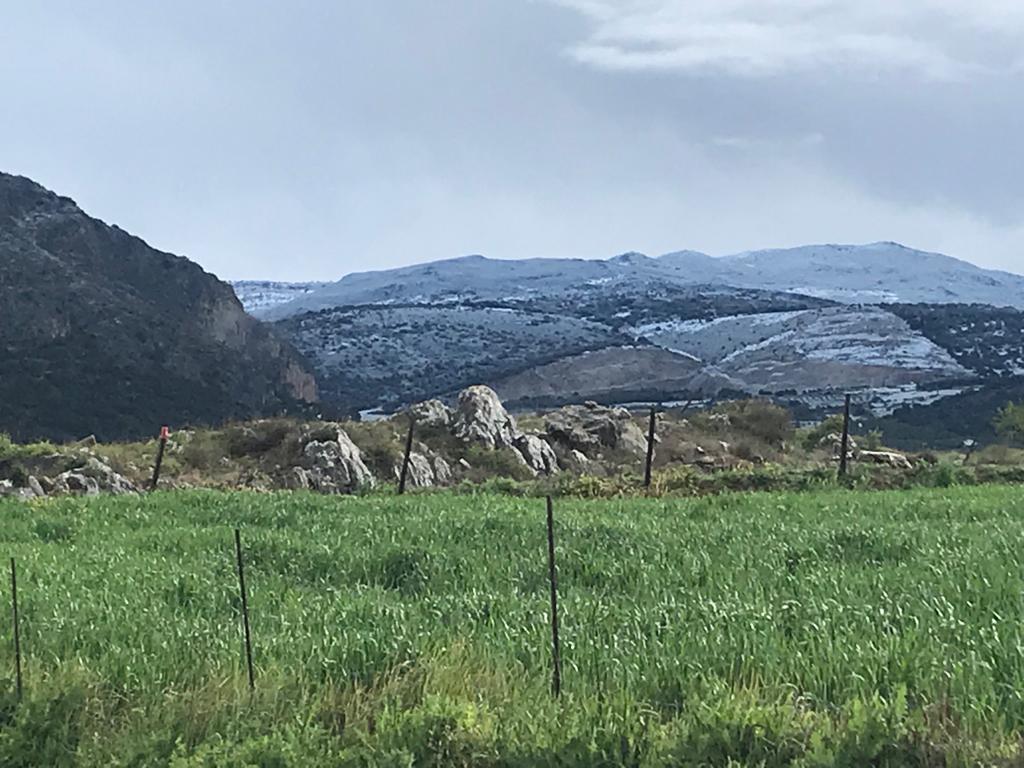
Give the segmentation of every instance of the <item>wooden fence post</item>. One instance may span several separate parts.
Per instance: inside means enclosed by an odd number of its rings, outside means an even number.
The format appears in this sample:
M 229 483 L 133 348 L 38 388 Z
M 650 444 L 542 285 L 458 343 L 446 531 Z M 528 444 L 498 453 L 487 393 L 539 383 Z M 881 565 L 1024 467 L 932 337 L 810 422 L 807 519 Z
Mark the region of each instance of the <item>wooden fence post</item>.
M 850 438 L 851 398 L 851 394 L 846 394 L 845 397 L 843 430 L 841 444 L 840 453 L 839 478 L 845 478 L 848 473 L 848 458 Z
M 168 426 L 163 426 L 160 433 L 158 449 L 150 485 L 150 491 L 156 490 L 158 482 L 167 441 L 169 437 L 169 430 Z
M 251 632 L 249 616 L 246 585 L 245 581 L 240 530 L 236 528 L 234 532 L 238 575 L 239 579 L 246 656 L 249 686 L 251 691 L 255 689 L 255 681 L 253 661 Z
M 647 449 L 644 482 L 644 487 L 649 489 L 652 482 L 652 472 L 655 447 L 657 408 L 652 406 L 649 419 L 649 427 L 647 439 Z
M 408 474 L 416 421 L 414 416 L 410 414 L 410 419 L 409 428 L 405 445 L 403 463 L 401 469 L 398 491 L 399 496 L 405 493 Z
M 555 555 L 553 508 L 552 498 L 548 496 L 547 501 L 547 530 L 551 617 L 552 645 L 552 693 L 555 698 L 560 697 L 561 691 L 561 662 L 557 589 L 557 573 Z
M 13 619 L 13 635 L 15 659 L 16 691 L 18 700 L 22 700 L 23 692 L 22 661 L 21 656 L 20 631 L 17 591 L 17 579 L 15 558 L 10 558 L 10 571 Z

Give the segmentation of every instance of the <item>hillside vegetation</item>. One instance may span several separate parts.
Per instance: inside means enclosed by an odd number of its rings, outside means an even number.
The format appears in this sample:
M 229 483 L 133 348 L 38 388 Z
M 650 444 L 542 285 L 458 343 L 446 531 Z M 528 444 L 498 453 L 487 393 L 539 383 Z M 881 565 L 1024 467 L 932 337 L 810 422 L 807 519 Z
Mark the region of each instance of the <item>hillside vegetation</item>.
M 836 414 L 814 425 L 796 427 L 789 411 L 763 400 L 726 401 L 710 407 L 681 405 L 658 413 L 651 487 L 643 486 L 649 411 L 605 408 L 592 403 L 512 416 L 489 389 L 477 387 L 465 392 L 484 392 L 493 400 L 467 400 L 455 411 L 436 401 L 419 404 L 408 478 L 409 490 L 451 489 L 464 494 L 489 489 L 520 496 L 622 497 L 639 495 L 681 497 L 750 490 L 802 490 L 845 487 L 883 489 L 1024 482 L 1024 450 L 1000 444 L 956 451 L 901 454 L 885 449 L 889 436 L 873 429 L 873 421 L 852 420 L 848 477 L 838 478 L 842 417 Z M 161 464 L 160 487 L 178 489 L 315 490 L 325 493 L 393 493 L 400 478 L 410 413 L 368 422 L 305 421 L 283 418 L 235 423 L 219 428 L 173 429 Z M 33 496 L 129 491 L 148 488 L 159 447 L 157 441 L 16 444 L 0 434 L 0 495 Z M 486 414 L 489 432 L 475 432 Z
M 20 439 L 75 439 L 91 433 L 108 440 L 140 437 L 165 420 L 216 424 L 228 419 L 271 415 L 317 397 L 317 386 L 305 362 L 289 345 L 243 311 L 231 288 L 187 259 L 159 251 L 118 228 L 88 216 L 70 199 L 58 196 L 26 178 L 0 173 L 0 429 Z
M 543 502 L 495 496 L 334 497 L 199 492 L 0 503 L 0 549 L 19 565 L 26 695 L 18 704 L 8 671 L 0 675 L 0 764 L 7 766 L 565 766 L 1012 765 L 1021 759 L 1024 674 L 1020 637 L 1024 503 L 1017 487 L 870 494 L 843 492 L 726 496 L 697 500 L 559 501 L 555 510 L 564 682 L 561 700 L 551 698 L 546 546 Z M 256 667 L 256 692 L 247 692 L 232 534 L 237 525 L 245 548 Z M 14 669 L 7 623 L 0 666 Z

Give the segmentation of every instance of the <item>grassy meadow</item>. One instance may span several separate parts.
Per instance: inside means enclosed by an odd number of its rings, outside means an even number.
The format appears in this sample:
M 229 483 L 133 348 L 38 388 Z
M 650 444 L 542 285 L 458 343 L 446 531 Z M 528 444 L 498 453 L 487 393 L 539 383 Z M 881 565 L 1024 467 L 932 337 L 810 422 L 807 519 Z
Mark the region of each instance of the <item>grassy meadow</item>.
M 15 699 L 7 577 L 0 643 L 0 766 L 551 766 L 1020 765 L 1024 725 L 1024 492 L 1016 486 L 905 490 L 732 494 L 693 499 L 555 500 L 564 671 L 562 699 L 551 697 L 545 513 L 541 499 L 443 493 L 349 497 L 202 491 L 0 504 L 0 555 L 17 557 L 26 697 Z M 256 692 L 247 691 L 232 528 L 242 528 L 256 662 Z

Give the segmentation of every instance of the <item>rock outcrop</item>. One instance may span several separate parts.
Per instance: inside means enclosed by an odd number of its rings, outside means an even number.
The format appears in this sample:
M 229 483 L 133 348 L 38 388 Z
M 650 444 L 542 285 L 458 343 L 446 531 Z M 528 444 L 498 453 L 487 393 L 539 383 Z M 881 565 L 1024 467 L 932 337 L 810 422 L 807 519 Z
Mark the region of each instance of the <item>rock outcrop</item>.
M 421 488 L 443 487 L 450 484 L 453 479 L 453 472 L 450 465 L 443 457 L 436 455 L 431 456 L 426 448 L 421 446 L 419 451 L 410 452 L 407 482 L 407 488 Z M 394 473 L 396 481 L 400 479 L 401 473 L 401 461 L 395 467 Z
M 453 411 L 440 400 L 433 399 L 415 404 L 408 409 L 407 415 L 415 419 L 417 427 L 448 429 L 451 425 L 453 417 Z
M 21 442 L 42 437 L 65 442 L 91 434 L 101 441 L 150 435 L 162 424 L 206 423 L 276 412 L 300 400 L 316 399 L 316 385 L 305 361 L 269 329 L 245 313 L 230 287 L 188 259 L 157 251 L 138 238 L 86 215 L 72 200 L 57 195 L 26 178 L 0 173 L 0 402 L 13 406 L 0 408 L 0 429 Z
M 550 444 L 540 436 L 525 434 L 520 430 L 515 420 L 507 411 L 496 393 L 488 386 L 478 385 L 467 388 L 459 394 L 457 407 L 451 421 L 451 434 L 464 442 L 481 445 L 493 449 L 513 449 L 515 455 L 533 474 L 553 474 L 559 470 L 557 457 Z
M 886 466 L 898 469 L 912 469 L 913 465 L 908 457 L 900 453 L 885 451 L 873 451 L 861 450 L 856 455 L 856 460 Z
M 486 386 L 478 385 L 463 390 L 458 397 L 458 404 L 452 422 L 452 435 L 465 442 L 480 444 L 490 448 L 513 448 L 520 434 L 514 419 L 506 410 L 494 390 Z
M 614 451 L 643 456 L 647 446 L 646 436 L 641 428 L 634 423 L 629 412 L 622 408 L 610 408 L 587 402 L 584 406 L 568 406 L 551 413 L 544 420 L 548 440 L 560 446 L 566 451 L 577 451 L 590 459 L 596 459 L 608 451 Z
M 543 474 L 554 474 L 559 471 L 558 458 L 551 446 L 545 441 L 536 435 L 521 435 L 515 442 L 515 448 L 522 456 L 526 464 L 534 473 Z
M 333 439 L 310 439 L 303 447 L 304 464 L 291 469 L 286 483 L 293 488 L 313 490 L 322 493 L 351 493 L 375 486 L 375 479 L 363 461 L 360 450 L 340 427 L 332 424 Z
M 77 496 L 95 496 L 99 494 L 112 494 L 116 496 L 138 493 L 138 488 L 127 478 L 119 474 L 95 457 L 90 455 L 82 466 L 62 472 L 52 479 L 44 481 L 49 487 L 49 495 L 58 496 L 64 495 Z M 37 496 L 45 484 L 35 477 L 29 477 L 29 485 Z

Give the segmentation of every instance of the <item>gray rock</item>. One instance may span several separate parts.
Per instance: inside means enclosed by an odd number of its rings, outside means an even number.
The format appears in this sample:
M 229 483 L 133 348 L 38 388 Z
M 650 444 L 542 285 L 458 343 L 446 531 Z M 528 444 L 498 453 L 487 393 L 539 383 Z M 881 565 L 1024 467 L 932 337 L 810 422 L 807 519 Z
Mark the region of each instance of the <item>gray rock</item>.
M 552 448 L 546 441 L 535 435 L 522 435 L 515 441 L 515 448 L 521 454 L 527 465 L 535 474 L 556 474 L 559 470 L 557 456 Z
M 859 452 L 856 457 L 858 461 L 864 461 L 899 469 L 912 469 L 913 465 L 907 456 L 896 452 L 880 451 L 868 451 L 864 450 Z
M 506 410 L 495 392 L 489 387 L 478 385 L 463 390 L 458 396 L 458 405 L 452 421 L 452 435 L 465 442 L 479 444 L 492 448 L 501 448 L 512 447 L 520 434 L 513 418 Z
M 448 429 L 453 421 L 453 410 L 439 400 L 433 399 L 415 404 L 408 409 L 405 415 L 413 417 L 416 421 L 417 427 L 436 428 Z
M 438 487 L 450 484 L 452 480 L 452 471 L 450 466 L 440 455 L 430 455 L 429 451 L 423 447 L 421 451 L 415 451 L 410 454 L 409 466 L 407 480 L 407 488 L 425 488 Z M 397 481 L 401 478 L 401 462 L 395 466 L 394 474 Z
M 597 458 L 607 449 L 640 456 L 646 452 L 646 435 L 633 421 L 628 411 L 620 408 L 608 408 L 592 404 L 583 406 L 568 406 L 548 414 L 545 424 L 548 440 L 563 447 L 567 451 L 576 450 L 591 459 Z
M 409 463 L 407 477 L 407 487 L 412 488 L 428 488 L 434 486 L 434 471 L 429 459 L 421 453 L 411 452 L 409 458 Z M 400 478 L 401 472 L 401 462 L 395 468 L 396 478 Z
M 98 495 L 100 491 L 99 484 L 95 479 L 77 471 L 68 471 L 58 476 L 55 480 L 54 494 L 63 495 L 78 495 L 93 496 Z
M 584 454 L 577 450 L 570 450 L 564 457 L 561 465 L 563 469 L 570 472 L 582 473 L 588 470 L 591 463 L 590 459 Z
M 435 456 L 433 460 L 433 464 L 435 484 L 441 486 L 445 486 L 451 484 L 453 480 L 453 472 L 451 467 L 445 459 L 440 456 Z
M 11 481 L 7 480 L 0 480 L 0 498 L 10 498 L 22 501 L 28 501 L 36 497 L 33 491 L 26 487 L 15 487 Z
M 51 494 L 96 495 L 102 492 L 117 495 L 137 493 L 138 489 L 126 478 L 95 457 L 89 457 L 84 465 L 62 473 L 54 479 Z M 40 486 L 45 487 L 44 483 L 40 480 Z
M 831 447 L 834 457 L 839 457 L 842 452 L 842 435 L 838 433 L 831 433 L 821 438 L 819 442 L 819 447 Z M 858 443 L 854 436 L 850 435 L 848 438 L 848 451 L 855 451 L 858 447 Z
M 289 469 L 284 475 L 282 479 L 282 484 L 285 489 L 290 490 L 316 490 L 313 474 L 305 468 L 296 466 Z
M 323 493 L 351 493 L 366 488 L 372 488 L 375 483 L 373 476 L 363 461 L 360 450 L 343 430 L 334 426 L 335 440 L 312 440 L 304 446 L 303 453 L 307 466 L 309 487 Z
M 47 494 L 40 482 L 35 476 L 29 476 L 27 483 L 29 489 L 33 492 L 36 497 L 45 497 Z

